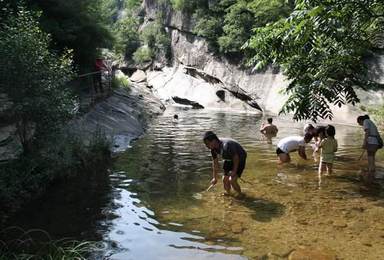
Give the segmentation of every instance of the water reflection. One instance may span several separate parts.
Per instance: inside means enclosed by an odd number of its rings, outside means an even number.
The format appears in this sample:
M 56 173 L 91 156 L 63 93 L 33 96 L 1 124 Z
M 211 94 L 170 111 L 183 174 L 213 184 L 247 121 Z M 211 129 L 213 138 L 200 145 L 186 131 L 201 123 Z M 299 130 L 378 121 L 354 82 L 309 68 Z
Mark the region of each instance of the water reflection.
M 109 222 L 112 228 L 104 238 L 107 245 L 107 250 L 102 258 L 107 257 L 113 259 L 205 259 L 209 256 L 210 259 L 243 259 L 243 257 L 229 254 L 220 253 L 220 251 L 228 252 L 242 250 L 242 248 L 220 246 L 218 245 L 208 245 L 204 243 L 204 237 L 180 231 L 177 229 L 182 229 L 183 224 L 174 222 L 160 223 L 155 219 L 155 213 L 144 206 L 135 193 L 130 192 L 124 189 L 117 189 L 118 195 L 114 202 L 121 207 L 112 211 L 120 217 Z M 164 210 L 162 213 L 167 214 Z M 193 233 L 200 233 L 196 231 Z M 208 253 L 212 251 L 215 253 Z

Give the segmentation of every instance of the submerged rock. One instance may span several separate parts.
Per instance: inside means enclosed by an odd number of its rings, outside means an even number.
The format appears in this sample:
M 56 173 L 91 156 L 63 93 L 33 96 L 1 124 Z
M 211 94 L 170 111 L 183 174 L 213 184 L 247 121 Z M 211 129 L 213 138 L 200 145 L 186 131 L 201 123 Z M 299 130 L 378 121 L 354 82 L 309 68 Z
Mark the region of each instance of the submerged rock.
M 335 260 L 337 259 L 336 255 L 332 252 L 331 251 L 314 249 L 309 248 L 306 248 L 302 249 L 297 249 L 295 250 L 289 255 L 288 260 Z
M 238 234 L 242 233 L 245 229 L 242 224 L 243 223 L 233 223 L 235 224 L 231 225 L 231 231 L 236 234 Z

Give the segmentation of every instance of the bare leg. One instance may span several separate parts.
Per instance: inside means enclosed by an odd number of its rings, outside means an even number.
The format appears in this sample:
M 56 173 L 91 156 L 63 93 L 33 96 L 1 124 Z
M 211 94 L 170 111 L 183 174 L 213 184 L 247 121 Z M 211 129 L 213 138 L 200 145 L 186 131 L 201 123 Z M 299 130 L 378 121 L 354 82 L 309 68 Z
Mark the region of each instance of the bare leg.
M 225 190 L 227 194 L 230 194 L 231 186 L 230 180 L 229 176 L 223 176 L 223 185 Z
M 368 165 L 368 176 L 367 176 L 370 181 L 372 181 L 375 176 L 376 167 L 375 164 L 375 159 L 376 151 L 368 151 L 367 149 Z
M 279 153 L 281 154 L 278 154 L 279 159 L 279 163 L 285 163 L 290 162 L 290 158 L 289 154 L 283 153 Z
M 368 170 L 369 174 L 374 174 L 375 170 L 376 170 L 375 167 L 375 157 L 376 151 L 369 151 L 367 152 L 368 162 Z
M 318 177 L 318 188 L 321 189 L 322 181 L 322 175 L 319 170 Z
M 331 163 L 326 163 L 327 171 L 327 175 L 331 175 L 333 172 L 333 164 Z
M 324 164 L 321 159 L 320 161 L 318 169 L 318 171 L 319 177 L 323 172 L 324 168 Z
M 236 175 L 232 176 L 229 178 L 230 182 L 231 185 L 234 190 L 239 194 L 241 194 L 241 189 L 237 181 L 238 177 L 239 176 Z

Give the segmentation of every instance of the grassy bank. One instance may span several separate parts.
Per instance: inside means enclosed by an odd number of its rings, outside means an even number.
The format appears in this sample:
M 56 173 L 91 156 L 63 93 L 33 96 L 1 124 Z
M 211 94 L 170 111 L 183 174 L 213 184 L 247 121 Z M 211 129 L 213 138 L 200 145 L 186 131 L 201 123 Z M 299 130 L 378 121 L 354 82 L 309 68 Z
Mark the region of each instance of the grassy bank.
M 66 239 L 58 240 L 52 240 L 47 232 L 40 230 L 35 230 L 25 231 L 19 228 L 11 227 L 1 231 L 0 233 L 9 233 L 13 237 L 6 241 L 0 241 L 1 245 L 0 250 L 0 260 L 24 260 L 22 259 L 29 260 L 35 259 L 44 260 L 65 260 L 76 259 L 80 260 L 85 259 L 89 256 L 90 252 L 95 252 L 98 248 L 96 243 L 92 242 L 84 242 Z M 37 242 L 32 238 L 37 234 L 40 236 L 45 237 L 46 241 L 42 242 L 42 241 Z

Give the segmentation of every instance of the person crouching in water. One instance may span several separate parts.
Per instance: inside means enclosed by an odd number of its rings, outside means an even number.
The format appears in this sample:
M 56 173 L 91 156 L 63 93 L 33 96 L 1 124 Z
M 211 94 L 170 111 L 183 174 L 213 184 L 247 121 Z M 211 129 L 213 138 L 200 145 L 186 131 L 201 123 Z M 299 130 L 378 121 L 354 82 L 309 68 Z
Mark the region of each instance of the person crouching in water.
M 279 159 L 279 163 L 283 163 L 290 162 L 291 159 L 289 153 L 291 152 L 298 151 L 299 156 L 305 160 L 307 160 L 307 157 L 305 151 L 305 145 L 311 141 L 312 137 L 311 133 L 306 133 L 304 137 L 300 136 L 292 136 L 286 137 L 280 140 L 277 146 L 276 153 Z
M 229 195 L 232 187 L 237 193 L 239 197 L 243 196 L 241 189 L 238 183 L 238 178 L 240 178 L 245 167 L 247 154 L 243 148 L 237 141 L 227 138 L 221 138 L 219 139 L 215 133 L 211 131 L 207 131 L 204 135 L 203 140 L 207 148 L 211 149 L 212 161 L 213 161 L 212 165 L 213 171 L 212 176 L 211 185 L 215 185 L 217 183 L 219 168 L 219 155 L 224 160 L 223 167 L 224 172 L 223 181 L 224 188 L 226 192 L 225 195 Z
M 319 176 L 320 178 L 324 170 L 325 167 L 326 169 L 326 175 L 331 175 L 332 173 L 333 163 L 335 155 L 335 151 L 336 152 L 338 148 L 338 144 L 336 139 L 335 138 L 335 127 L 329 124 L 326 128 L 326 137 L 321 141 L 319 145 L 319 149 L 321 149 L 321 153 L 319 167 Z

